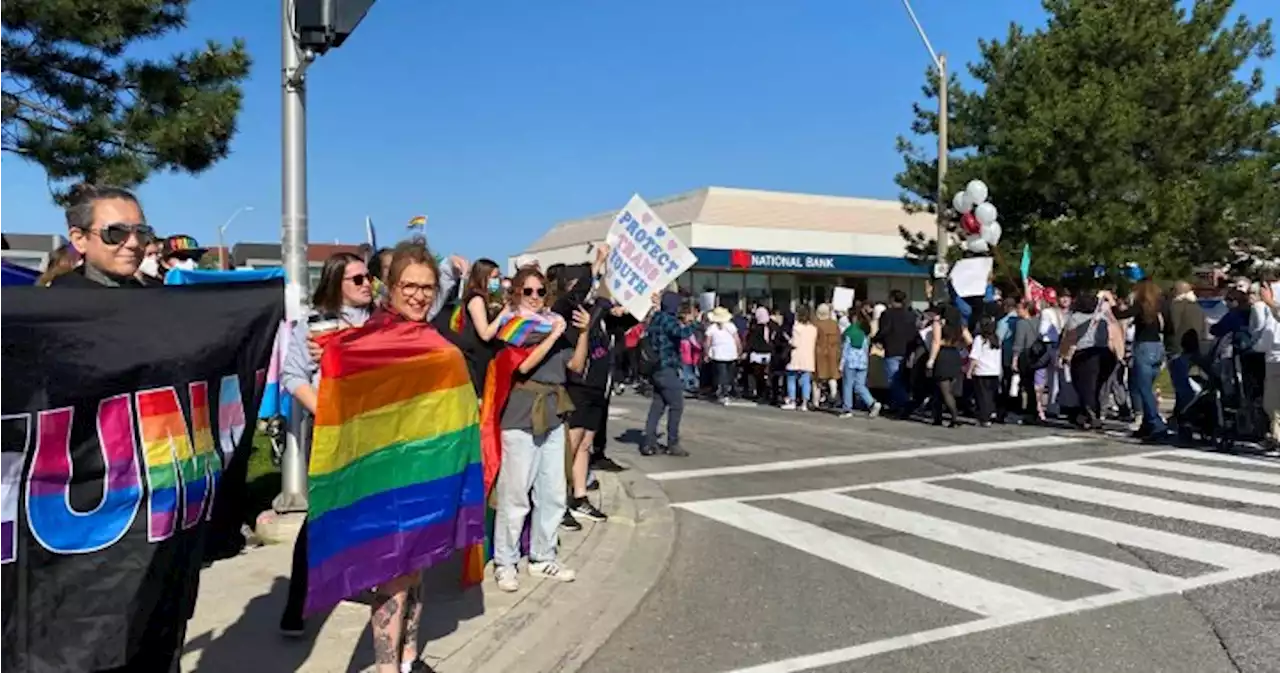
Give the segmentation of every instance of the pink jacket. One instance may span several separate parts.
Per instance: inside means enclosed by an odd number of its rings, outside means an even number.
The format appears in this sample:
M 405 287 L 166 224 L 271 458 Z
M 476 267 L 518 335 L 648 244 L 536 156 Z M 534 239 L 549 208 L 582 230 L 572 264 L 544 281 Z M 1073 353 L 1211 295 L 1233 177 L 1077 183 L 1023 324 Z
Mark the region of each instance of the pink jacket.
M 703 345 L 697 341 L 695 337 L 691 337 L 682 340 L 680 344 L 682 363 L 686 365 L 698 365 L 702 359 Z
M 814 372 L 816 368 L 816 347 L 818 335 L 817 327 L 812 324 L 797 323 L 793 326 L 792 340 L 791 344 L 793 349 L 787 367 L 789 371 Z

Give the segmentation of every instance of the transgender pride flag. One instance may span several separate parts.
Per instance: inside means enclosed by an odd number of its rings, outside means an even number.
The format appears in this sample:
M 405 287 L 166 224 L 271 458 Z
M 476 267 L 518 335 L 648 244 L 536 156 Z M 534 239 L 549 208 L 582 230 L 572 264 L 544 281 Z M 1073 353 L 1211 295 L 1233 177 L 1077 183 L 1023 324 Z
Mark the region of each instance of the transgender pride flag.
M 269 419 L 279 416 L 289 419 L 292 409 L 290 397 L 280 385 L 279 380 L 283 360 L 289 344 L 291 325 L 285 320 L 278 330 L 270 361 L 263 383 L 263 393 L 258 415 L 259 419 Z M 168 272 L 165 279 L 165 285 L 202 285 L 268 281 L 286 278 L 282 268 L 242 269 L 228 271 L 175 269 Z

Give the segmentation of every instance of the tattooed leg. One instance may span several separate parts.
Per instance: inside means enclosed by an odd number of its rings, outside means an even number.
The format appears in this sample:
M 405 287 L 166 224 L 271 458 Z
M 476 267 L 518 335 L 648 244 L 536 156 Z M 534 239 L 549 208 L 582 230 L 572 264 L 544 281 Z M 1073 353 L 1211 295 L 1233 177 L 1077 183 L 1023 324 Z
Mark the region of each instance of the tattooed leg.
M 419 654 L 418 636 L 422 613 L 421 592 L 421 584 L 409 588 L 406 593 L 401 658 L 401 662 L 411 662 L 417 659 Z
M 403 610 L 405 599 L 403 590 L 388 594 L 377 593 L 372 608 L 371 622 L 376 670 L 380 673 L 399 673 L 399 641 L 403 619 Z

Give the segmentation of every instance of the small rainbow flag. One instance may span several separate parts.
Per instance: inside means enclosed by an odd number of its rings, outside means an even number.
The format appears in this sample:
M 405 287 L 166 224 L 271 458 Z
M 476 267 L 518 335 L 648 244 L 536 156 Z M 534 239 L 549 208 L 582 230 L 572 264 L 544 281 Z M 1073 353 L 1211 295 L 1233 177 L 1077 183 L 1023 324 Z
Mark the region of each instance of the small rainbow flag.
M 516 314 L 505 317 L 501 322 L 497 335 L 499 340 L 515 346 L 524 346 L 536 344 L 552 332 L 553 326 L 550 314 L 540 313 L 527 315 Z
M 449 327 L 452 332 L 456 334 L 461 334 L 464 326 L 465 312 L 463 304 L 459 303 L 453 310 L 449 322 Z
M 462 353 L 429 324 L 410 322 L 385 312 L 376 315 L 362 327 L 342 331 L 326 343 L 309 470 L 308 585 L 305 613 L 314 614 L 386 581 L 440 563 L 457 552 L 484 548 L 486 511 L 476 395 Z
M 408 228 L 417 228 L 424 227 L 427 223 L 427 216 L 423 215 L 415 216 L 408 221 Z

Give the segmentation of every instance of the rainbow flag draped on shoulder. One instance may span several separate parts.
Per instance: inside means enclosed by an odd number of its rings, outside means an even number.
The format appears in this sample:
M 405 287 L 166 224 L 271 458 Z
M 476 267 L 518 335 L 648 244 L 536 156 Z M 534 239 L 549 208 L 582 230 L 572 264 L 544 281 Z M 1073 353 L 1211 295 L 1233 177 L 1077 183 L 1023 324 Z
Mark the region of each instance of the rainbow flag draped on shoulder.
M 307 615 L 319 611 L 386 581 L 437 564 L 457 552 L 485 544 L 485 498 L 476 397 L 462 353 L 430 325 L 406 321 L 386 312 L 377 314 L 362 327 L 339 332 L 326 340 L 310 464 Z

